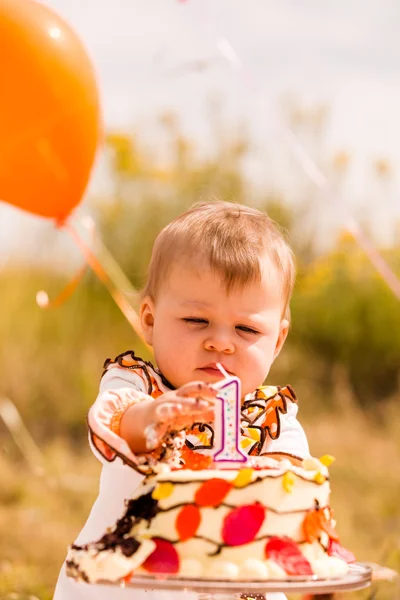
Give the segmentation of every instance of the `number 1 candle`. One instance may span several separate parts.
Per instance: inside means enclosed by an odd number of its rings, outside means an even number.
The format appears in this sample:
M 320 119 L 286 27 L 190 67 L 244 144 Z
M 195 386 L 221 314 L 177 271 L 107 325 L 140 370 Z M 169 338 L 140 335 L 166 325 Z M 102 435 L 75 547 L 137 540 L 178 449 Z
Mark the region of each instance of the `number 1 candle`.
M 246 462 L 248 457 L 240 448 L 241 395 L 241 384 L 239 378 L 230 375 L 219 365 L 221 372 L 225 375 L 225 379 L 213 385 L 218 391 L 215 408 L 215 431 L 221 435 L 215 437 L 220 440 L 220 446 L 216 448 L 213 458 L 214 462 Z

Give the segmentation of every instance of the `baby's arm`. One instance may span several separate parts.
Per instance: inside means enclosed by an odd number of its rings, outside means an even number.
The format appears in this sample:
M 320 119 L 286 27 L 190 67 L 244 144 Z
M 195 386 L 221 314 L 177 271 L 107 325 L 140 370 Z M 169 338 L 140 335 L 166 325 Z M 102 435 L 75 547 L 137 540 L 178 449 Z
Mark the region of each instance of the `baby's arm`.
M 193 421 L 210 420 L 209 404 L 205 410 L 204 400 L 200 401 L 195 399 L 210 397 L 211 389 L 201 382 L 203 388 L 200 395 L 197 383 L 191 390 L 186 385 L 180 390 L 169 391 L 154 399 L 147 393 L 151 390 L 150 379 L 142 368 L 124 368 L 116 364 L 108 367 L 102 378 L 98 397 L 88 413 L 89 437 L 90 445 L 95 455 L 103 464 L 113 462 L 116 456 L 121 456 L 122 460 L 135 468 L 147 460 L 142 453 L 158 447 L 168 429 L 176 431 L 190 425 Z M 152 434 L 153 447 L 149 448 L 148 435 Z M 138 455 L 144 458 L 139 460 Z

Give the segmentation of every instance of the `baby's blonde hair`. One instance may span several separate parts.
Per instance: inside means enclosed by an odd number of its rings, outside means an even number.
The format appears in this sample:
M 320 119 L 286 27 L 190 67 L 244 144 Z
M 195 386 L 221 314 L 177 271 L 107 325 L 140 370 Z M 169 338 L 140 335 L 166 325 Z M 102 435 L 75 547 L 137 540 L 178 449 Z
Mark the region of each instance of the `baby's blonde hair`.
M 222 276 L 228 293 L 236 286 L 243 286 L 254 281 L 261 281 L 260 257 L 266 254 L 272 259 L 282 277 L 284 307 L 282 315 L 286 318 L 290 317 L 289 304 L 295 280 L 295 267 L 293 253 L 281 229 L 263 212 L 243 205 L 220 201 L 213 201 L 196 204 L 169 224 L 160 232 L 155 241 L 149 266 L 147 280 L 141 297 L 149 296 L 156 300 L 160 286 L 167 276 L 170 268 L 174 263 L 182 261 L 198 264 L 206 262 L 212 270 Z

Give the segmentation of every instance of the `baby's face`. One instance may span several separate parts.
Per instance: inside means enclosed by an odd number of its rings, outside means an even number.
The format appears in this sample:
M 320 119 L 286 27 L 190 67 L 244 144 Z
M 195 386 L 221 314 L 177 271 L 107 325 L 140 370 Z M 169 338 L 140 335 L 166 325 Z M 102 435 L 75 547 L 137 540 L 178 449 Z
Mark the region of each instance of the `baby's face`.
M 267 257 L 262 263 L 262 280 L 258 282 L 235 288 L 228 294 L 222 279 L 208 268 L 198 271 L 184 264 L 173 266 L 167 280 L 162 285 L 155 303 L 150 299 L 145 299 L 141 308 L 141 319 L 147 342 L 152 345 L 158 367 L 170 383 L 177 387 L 189 382 L 199 380 L 213 383 L 223 378 L 216 366 L 220 362 L 227 371 L 241 379 L 243 396 L 262 384 L 287 335 L 289 321 L 282 319 L 283 302 L 282 285 L 275 267 Z

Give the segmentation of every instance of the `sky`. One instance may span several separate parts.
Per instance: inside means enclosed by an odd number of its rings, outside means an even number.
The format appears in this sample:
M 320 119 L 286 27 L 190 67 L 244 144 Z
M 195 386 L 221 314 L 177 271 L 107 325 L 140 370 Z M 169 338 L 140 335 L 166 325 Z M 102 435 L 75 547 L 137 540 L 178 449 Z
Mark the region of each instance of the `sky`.
M 247 165 L 248 176 L 255 185 L 281 188 L 296 202 L 295 184 L 302 170 L 284 136 L 281 121 L 282 108 L 294 100 L 309 120 L 322 106 L 328 109 L 324 129 L 313 139 L 296 130 L 295 134 L 309 158 L 318 162 L 330 181 L 332 176 L 332 159 L 337 153 L 346 152 L 350 158 L 347 176 L 340 189 L 343 209 L 361 218 L 368 216 L 372 232 L 379 241 L 392 238 L 394 220 L 400 217 L 400 35 L 400 2 L 394 0 L 219 0 L 47 0 L 47 4 L 70 23 L 86 46 L 97 73 L 106 128 L 137 131 L 154 149 L 155 161 L 163 154 L 155 117 L 166 110 L 178 114 L 184 132 L 206 153 L 214 146 L 208 106 L 211 98 L 218 98 L 225 129 L 235 135 L 245 126 L 252 143 L 252 152 Z M 0 265 L 21 251 L 21 235 L 27 248 L 50 229 L 51 224 L 0 203 Z M 339 221 L 336 206 L 322 193 L 317 195 L 322 207 L 317 216 L 325 226 Z M 99 159 L 89 186 L 89 194 L 105 190 L 107 184 Z M 386 178 L 377 178 L 372 166 L 380 159 L 387 160 L 391 170 Z

